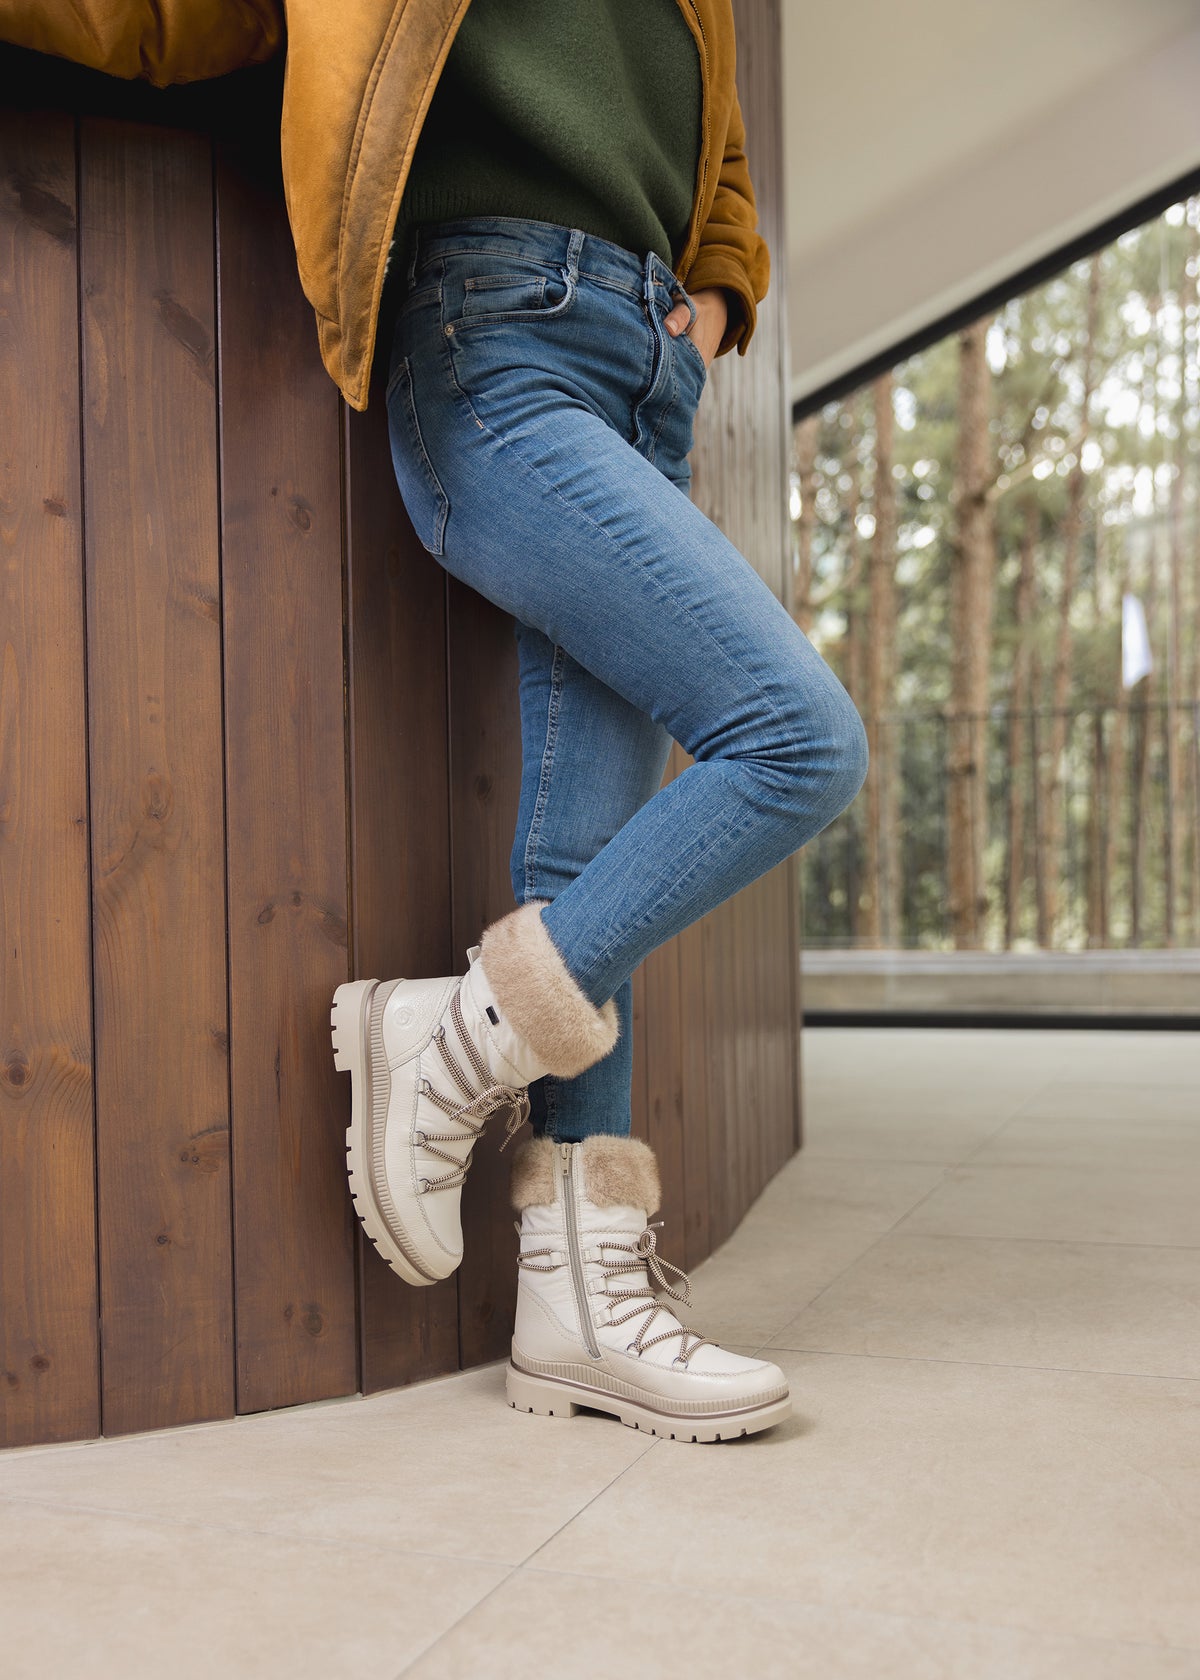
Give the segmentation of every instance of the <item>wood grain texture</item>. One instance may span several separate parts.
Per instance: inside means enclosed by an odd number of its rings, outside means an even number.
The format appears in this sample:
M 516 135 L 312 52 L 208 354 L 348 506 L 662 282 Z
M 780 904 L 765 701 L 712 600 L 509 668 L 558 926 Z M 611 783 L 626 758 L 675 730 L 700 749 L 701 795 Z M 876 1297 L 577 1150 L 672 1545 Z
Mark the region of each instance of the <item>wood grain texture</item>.
M 249 1411 L 353 1392 L 358 1385 L 354 1229 L 345 1173 L 345 1088 L 331 1061 L 329 1015 L 333 990 L 348 977 L 347 796 L 343 661 L 342 516 L 339 399 L 320 363 L 310 308 L 301 294 L 278 178 L 267 170 L 271 151 L 251 134 L 244 143 L 223 139 L 217 148 L 225 715 L 238 1410 Z
M 327 1030 L 331 992 L 347 976 L 458 973 L 485 924 L 513 907 L 508 865 L 521 766 L 512 621 L 447 577 L 413 537 L 393 482 L 379 385 L 366 415 L 348 414 L 320 365 L 310 309 L 300 293 L 277 167 L 279 66 L 200 91 L 131 88 L 20 54 L 59 110 L 4 118 L 0 351 L 8 413 L 25 417 L 0 449 L 0 901 L 5 931 L 0 1047 L 0 1409 L 5 1441 L 55 1440 L 274 1406 L 393 1385 L 505 1354 L 517 1278 L 505 1156 L 493 1127 L 476 1150 L 464 1197 L 467 1257 L 455 1280 L 427 1292 L 407 1289 L 359 1241 L 343 1170 L 348 1083 L 334 1071 Z M 654 1142 L 664 1173 L 667 1258 L 693 1266 L 724 1239 L 799 1139 L 798 894 L 788 863 L 655 952 L 635 978 L 635 1131 Z M 697 419 L 694 497 L 786 601 L 788 592 L 786 343 L 784 339 L 779 0 L 737 0 L 741 101 L 773 280 L 750 355 L 716 363 Z M 94 1234 L 91 950 L 94 943 L 105 1415 L 100 1417 Z M 76 265 L 74 110 L 91 112 L 83 126 L 82 281 Z
M 91 983 L 78 341 L 75 123 L 68 114 L 0 112 L 0 411 L 6 417 L 0 471 L 0 1448 L 100 1433 L 94 1190 Z
M 509 862 L 518 805 L 521 761 L 516 645 L 511 618 L 453 579 L 449 588 L 450 805 L 454 963 L 451 972 L 464 972 L 467 952 L 490 921 L 514 908 Z M 493 1124 L 475 1149 L 463 1192 L 462 1215 L 468 1238 L 459 1277 L 461 1363 L 466 1368 L 507 1354 L 515 1305 L 517 1244 L 509 1198 L 509 1163 L 519 1138 L 502 1155 L 503 1125 Z
M 159 131 L 113 119 L 89 119 L 80 126 L 80 184 L 85 508 L 94 916 L 97 1136 L 104 1428 L 109 1435 L 224 1416 L 233 1411 L 224 857 L 220 738 L 206 723 L 220 715 L 221 649 L 217 539 L 211 149 L 206 137 Z
M 451 934 L 446 633 L 446 575 L 413 534 L 392 471 L 382 378 L 364 414 L 343 406 L 347 581 L 352 969 L 354 977 L 430 976 L 458 972 Z M 366 1393 L 453 1369 L 458 1363 L 458 1278 L 421 1290 L 404 1283 L 359 1230 L 359 1305 L 362 1387 Z M 345 1081 L 342 1110 L 348 1120 L 349 1088 Z
M 796 861 L 792 858 L 713 913 L 680 939 L 684 1043 L 708 1065 L 701 1089 L 684 1097 L 685 1180 L 688 1184 L 689 1263 L 724 1240 L 799 1140 L 799 1029 Z M 780 0 L 735 0 L 739 92 L 747 129 L 747 150 L 759 208 L 759 225 L 771 251 L 771 284 L 759 311 L 755 337 L 747 356 L 727 355 L 713 365 L 697 418 L 692 499 L 715 521 L 786 605 L 790 604 L 789 425 L 787 406 L 786 284 L 782 176 L 782 86 L 779 72 Z M 708 1185 L 706 1233 L 696 1201 L 702 1174 Z

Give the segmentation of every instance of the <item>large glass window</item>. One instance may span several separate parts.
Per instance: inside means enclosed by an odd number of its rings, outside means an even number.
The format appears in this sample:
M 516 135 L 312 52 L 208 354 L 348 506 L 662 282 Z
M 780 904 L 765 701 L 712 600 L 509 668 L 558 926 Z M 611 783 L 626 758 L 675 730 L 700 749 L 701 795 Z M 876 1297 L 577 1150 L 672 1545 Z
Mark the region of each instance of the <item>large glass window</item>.
M 805 849 L 801 862 L 810 1008 L 980 1005 L 1200 1010 L 1200 332 L 1200 199 L 1189 199 L 795 425 L 792 483 L 796 616 L 847 685 L 868 725 L 873 757 L 867 785 L 851 810 Z

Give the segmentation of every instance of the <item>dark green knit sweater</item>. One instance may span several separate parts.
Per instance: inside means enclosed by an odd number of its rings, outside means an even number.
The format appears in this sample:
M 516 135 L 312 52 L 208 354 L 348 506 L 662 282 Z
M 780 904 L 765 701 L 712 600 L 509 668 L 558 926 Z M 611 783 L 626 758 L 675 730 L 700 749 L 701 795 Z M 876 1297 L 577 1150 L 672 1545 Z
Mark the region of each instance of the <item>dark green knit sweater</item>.
M 582 228 L 640 254 L 652 248 L 672 267 L 683 246 L 693 202 L 701 139 L 700 55 L 677 0 L 472 0 L 443 67 L 418 143 L 402 200 L 388 275 L 389 289 L 402 289 L 413 223 L 470 215 L 517 216 Z

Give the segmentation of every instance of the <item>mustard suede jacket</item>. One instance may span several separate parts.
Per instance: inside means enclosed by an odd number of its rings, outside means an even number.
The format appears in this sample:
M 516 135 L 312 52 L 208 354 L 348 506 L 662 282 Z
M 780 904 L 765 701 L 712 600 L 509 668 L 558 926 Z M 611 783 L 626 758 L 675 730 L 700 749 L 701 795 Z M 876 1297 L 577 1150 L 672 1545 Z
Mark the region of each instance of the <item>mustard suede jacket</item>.
M 159 87 L 205 78 L 264 61 L 286 45 L 281 141 L 284 189 L 302 287 L 316 314 L 321 356 L 350 406 L 365 410 L 384 273 L 393 227 L 420 130 L 441 70 L 469 0 L 188 0 L 0 0 L 0 39 L 60 56 L 120 77 L 143 77 Z M 769 251 L 757 228 L 756 203 L 744 149 L 744 126 L 735 84 L 735 34 L 731 0 L 678 0 L 699 50 L 702 76 L 702 145 L 688 234 L 675 275 L 688 290 L 726 286 L 741 297 L 744 320 L 734 311 L 718 352 L 746 351 L 769 280 Z

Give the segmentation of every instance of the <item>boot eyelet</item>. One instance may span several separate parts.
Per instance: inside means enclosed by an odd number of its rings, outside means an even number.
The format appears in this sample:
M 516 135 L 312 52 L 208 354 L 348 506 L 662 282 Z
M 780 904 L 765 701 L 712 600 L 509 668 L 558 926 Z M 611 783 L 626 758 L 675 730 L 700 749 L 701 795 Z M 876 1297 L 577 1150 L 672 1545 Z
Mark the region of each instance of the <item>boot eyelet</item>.
M 631 1343 L 626 1346 L 626 1352 L 633 1354 L 640 1358 L 641 1356 L 641 1351 L 635 1344 Z
M 416 1146 L 424 1146 L 426 1142 L 425 1134 L 421 1131 L 415 1131 L 413 1135 L 413 1141 Z
M 430 1190 L 430 1181 L 423 1177 L 418 1180 L 419 1192 L 423 1194 Z
M 420 1081 L 418 1089 L 421 1095 L 429 1095 L 432 1088 L 428 1079 L 423 1077 Z

